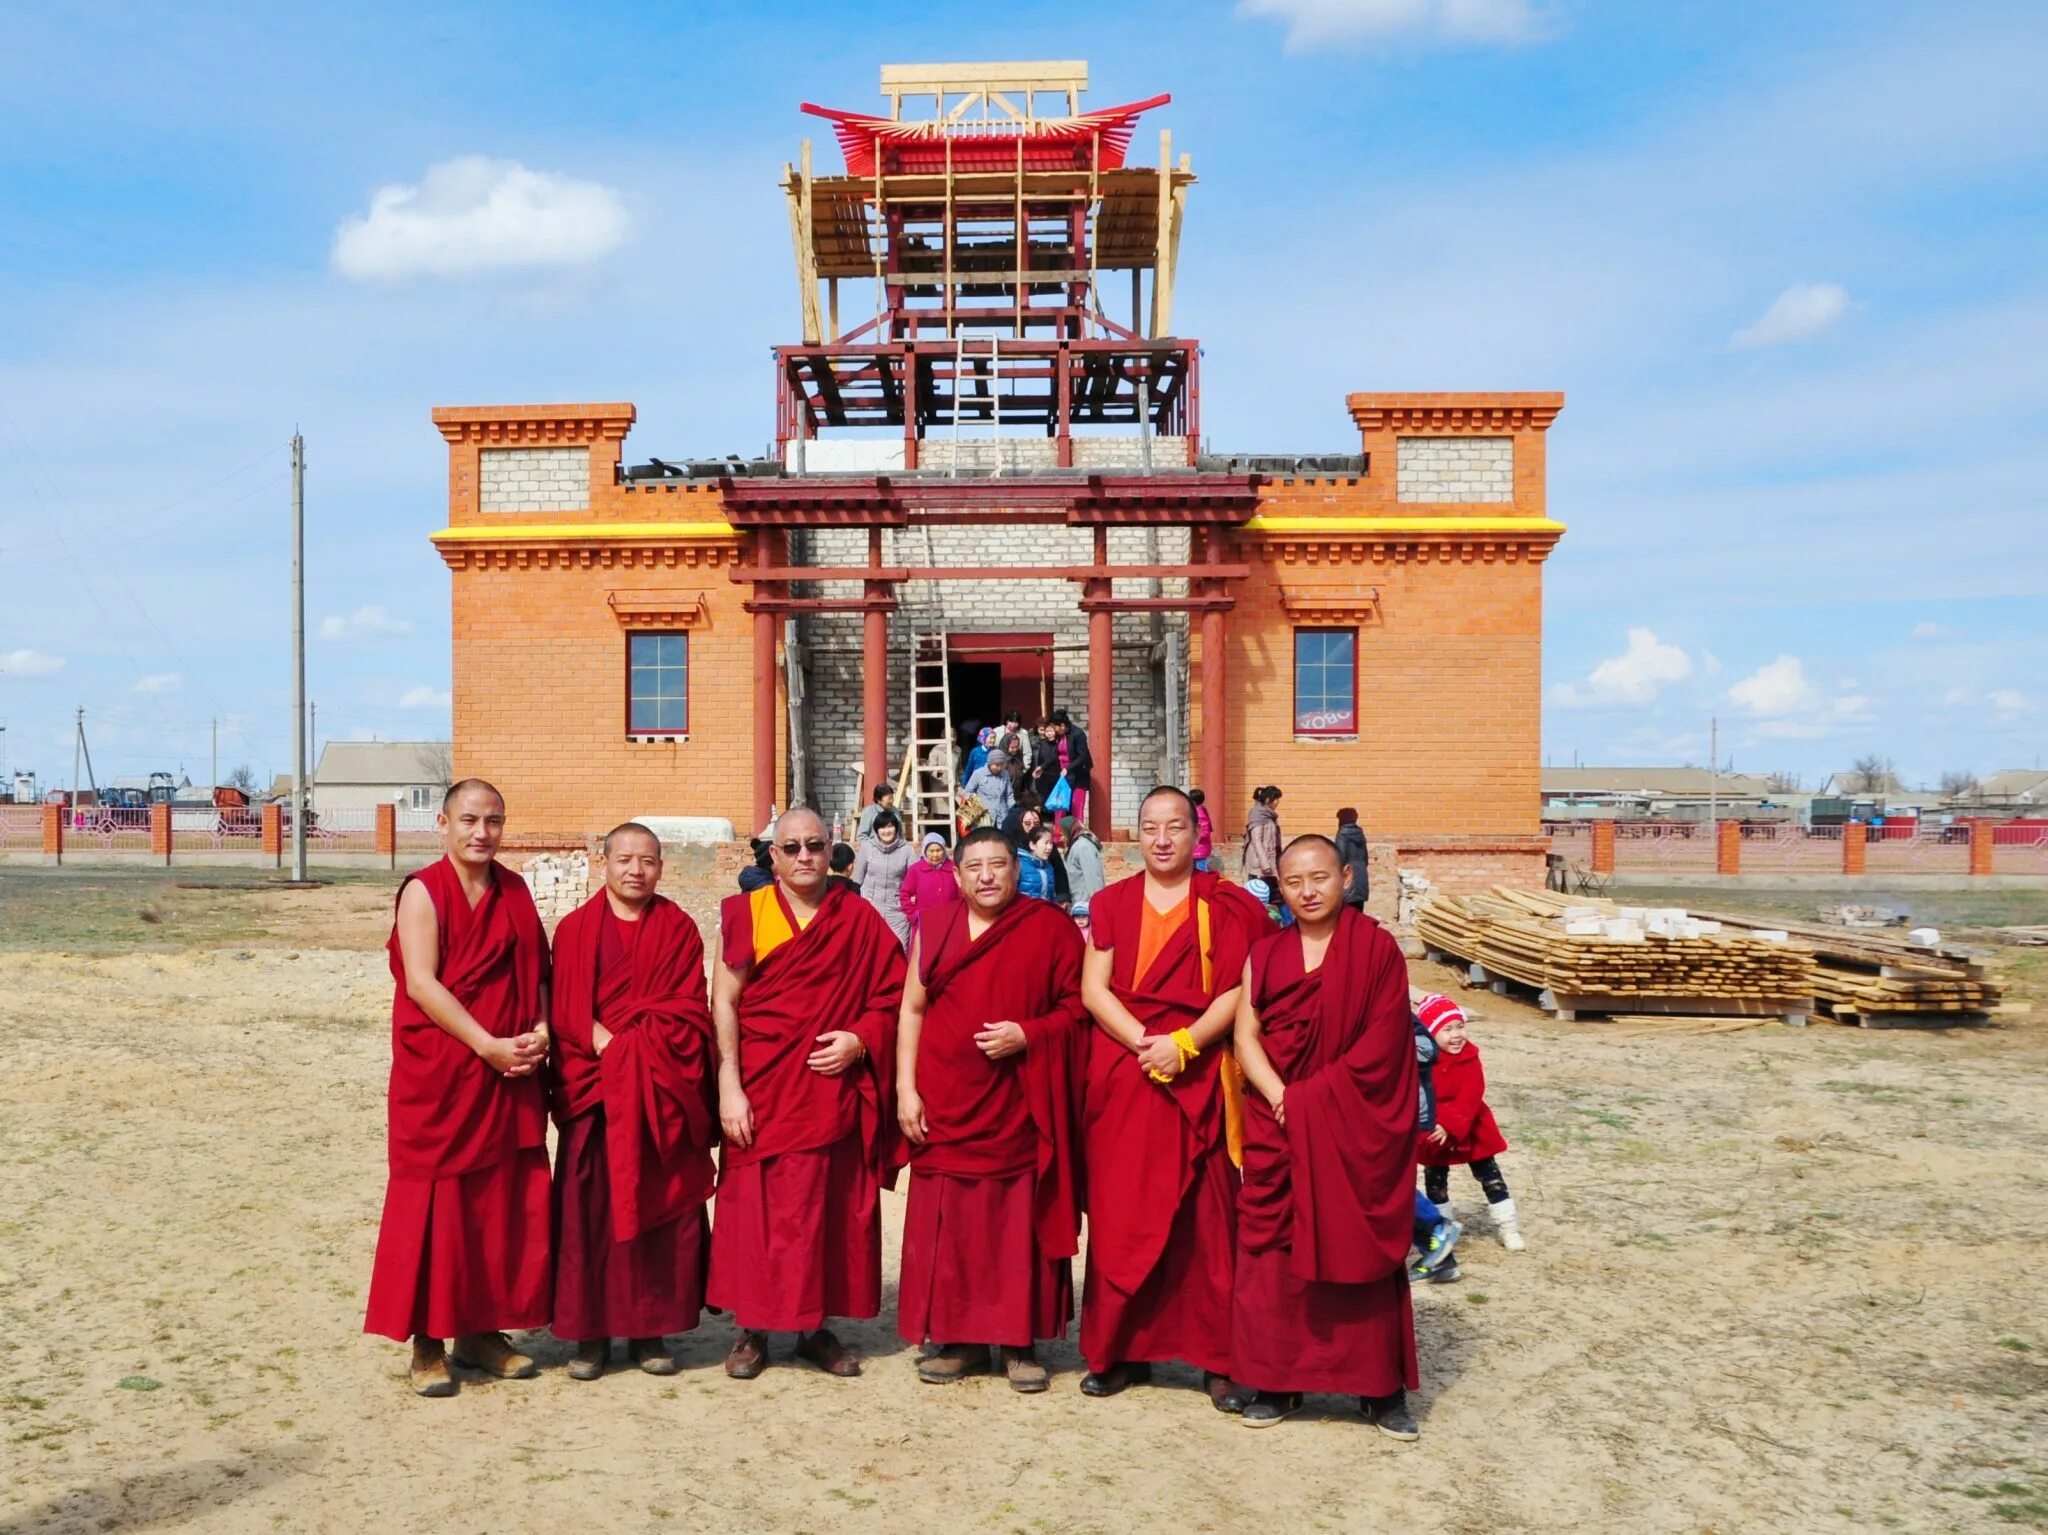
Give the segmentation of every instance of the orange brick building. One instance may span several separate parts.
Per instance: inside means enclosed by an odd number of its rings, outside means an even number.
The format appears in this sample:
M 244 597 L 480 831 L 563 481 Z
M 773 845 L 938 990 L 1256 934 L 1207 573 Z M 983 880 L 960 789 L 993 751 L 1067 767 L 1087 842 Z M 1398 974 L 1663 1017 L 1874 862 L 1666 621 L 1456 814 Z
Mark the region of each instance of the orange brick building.
M 455 765 L 507 790 L 519 844 L 575 845 L 627 815 L 722 816 L 743 836 L 796 793 L 847 814 L 877 781 L 910 783 L 922 815 L 943 814 L 940 738 L 1017 706 L 1029 719 L 1062 705 L 1087 729 L 1098 766 L 1089 816 L 1105 834 L 1126 827 L 1143 787 L 1161 779 L 1202 785 L 1221 834 L 1234 835 L 1256 784 L 1280 784 L 1287 831 L 1329 830 L 1339 805 L 1355 805 L 1378 853 L 1456 887 L 1542 873 L 1538 788 L 1542 563 L 1562 531 L 1545 509 L 1545 436 L 1563 397 L 1543 393 L 1353 394 L 1357 449 L 1315 456 L 1215 456 L 1202 452 L 1197 343 L 1172 332 L 1172 282 L 1190 170 L 1165 139 L 1156 168 L 1124 164 L 1136 115 L 1159 102 L 1081 113 L 1084 64 L 884 68 L 891 117 L 827 112 L 849 163 L 845 176 L 814 176 L 808 150 L 787 177 L 805 339 L 777 349 L 778 458 L 628 466 L 623 450 L 636 413 L 626 404 L 446 408 L 433 413 L 450 450 L 449 521 L 433 542 L 452 571 Z M 842 285 L 871 278 L 874 316 L 842 326 Z M 1128 323 L 1107 314 L 1111 278 L 1129 273 Z

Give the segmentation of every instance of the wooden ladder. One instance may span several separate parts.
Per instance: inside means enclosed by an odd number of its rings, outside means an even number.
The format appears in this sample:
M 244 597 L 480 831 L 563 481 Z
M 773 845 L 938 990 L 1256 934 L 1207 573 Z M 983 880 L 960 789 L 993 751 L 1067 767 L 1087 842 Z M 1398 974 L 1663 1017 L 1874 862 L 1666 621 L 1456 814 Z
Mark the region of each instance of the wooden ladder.
M 912 635 L 910 716 L 912 757 L 909 802 L 914 837 L 920 841 L 927 830 L 941 830 L 952 840 L 955 813 L 954 748 L 948 665 L 949 645 L 944 629 L 920 626 Z M 933 762 L 944 764 L 935 770 Z

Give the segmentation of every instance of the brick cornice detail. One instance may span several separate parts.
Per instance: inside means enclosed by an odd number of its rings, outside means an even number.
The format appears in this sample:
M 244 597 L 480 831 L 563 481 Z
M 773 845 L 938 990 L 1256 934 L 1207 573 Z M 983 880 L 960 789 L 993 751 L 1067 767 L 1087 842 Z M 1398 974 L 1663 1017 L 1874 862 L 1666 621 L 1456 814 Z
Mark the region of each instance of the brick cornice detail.
M 437 545 L 446 565 L 453 571 L 533 569 L 712 570 L 739 562 L 739 546 L 736 542 L 715 544 L 695 543 L 683 545 L 662 543 L 585 545 Z
M 707 610 L 707 593 L 701 589 L 622 589 L 607 592 L 607 601 L 622 627 L 641 629 L 690 628 L 702 621 Z
M 528 406 L 478 407 L 436 407 L 432 413 L 434 424 L 450 444 L 518 445 L 523 444 L 580 445 L 602 440 L 623 441 L 637 417 L 636 407 L 629 403 Z
M 1404 564 L 1542 563 L 1555 545 L 1555 535 L 1539 540 L 1484 537 L 1439 540 L 1396 537 L 1368 540 L 1338 537 L 1289 536 L 1265 538 L 1256 549 L 1264 562 L 1284 567 L 1349 566 Z
M 1497 435 L 1506 433 L 1547 430 L 1564 406 L 1562 392 L 1521 392 L 1493 394 L 1437 394 L 1351 395 L 1346 403 L 1361 432 L 1390 432 L 1402 434 Z
M 1281 605 L 1291 621 L 1300 624 L 1323 624 L 1346 625 L 1375 621 L 1380 617 L 1381 596 L 1378 588 L 1339 589 L 1282 585 L 1280 589 Z

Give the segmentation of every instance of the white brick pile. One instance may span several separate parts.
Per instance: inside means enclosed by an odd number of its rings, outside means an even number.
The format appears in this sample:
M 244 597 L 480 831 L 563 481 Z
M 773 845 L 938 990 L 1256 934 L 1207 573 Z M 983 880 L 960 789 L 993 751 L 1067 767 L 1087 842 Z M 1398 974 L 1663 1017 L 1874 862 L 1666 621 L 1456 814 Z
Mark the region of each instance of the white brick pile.
M 1397 443 L 1397 495 L 1399 502 L 1504 504 L 1513 501 L 1513 439 L 1505 436 L 1401 436 Z
M 567 853 L 539 853 L 529 858 L 521 872 L 528 884 L 542 920 L 551 923 L 583 904 L 590 892 L 590 858 L 584 851 Z
M 589 508 L 590 451 L 587 447 L 483 449 L 480 455 L 479 478 L 480 509 L 487 512 L 563 511 Z

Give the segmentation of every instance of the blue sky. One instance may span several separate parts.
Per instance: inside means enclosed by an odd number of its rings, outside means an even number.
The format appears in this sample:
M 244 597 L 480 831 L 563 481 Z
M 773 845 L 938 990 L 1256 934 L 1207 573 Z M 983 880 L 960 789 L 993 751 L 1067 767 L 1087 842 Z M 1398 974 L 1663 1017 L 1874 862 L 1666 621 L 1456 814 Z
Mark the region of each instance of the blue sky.
M 911 6 L 358 5 L 347 7 L 65 5 L 16 10 L 0 67 L 0 757 L 67 782 L 71 711 L 82 703 L 102 773 L 207 767 L 208 721 L 220 718 L 222 766 L 289 767 L 286 443 L 295 424 L 308 436 L 310 670 L 321 736 L 431 737 L 447 730 L 447 574 L 424 540 L 445 512 L 445 451 L 427 416 L 435 403 L 632 399 L 636 455 L 756 451 L 773 431 L 767 346 L 795 335 L 797 304 L 776 174 L 814 125 L 797 101 L 873 107 L 877 64 L 893 60 L 1087 57 L 1096 105 L 1172 91 L 1157 118 L 1196 167 L 1175 320 L 1205 344 L 1205 429 L 1217 449 L 1332 451 L 1354 441 L 1342 397 L 1355 389 L 1563 388 L 1569 401 L 1550 437 L 1551 508 L 1571 529 L 1547 570 L 1545 753 L 1558 762 L 1703 762 L 1710 716 L 1737 767 L 1820 775 L 1877 750 L 1911 779 L 2037 763 L 2048 754 L 2048 91 L 2048 11 L 2037 5 L 1599 3 L 1593 0 L 1228 0 L 1219 4 L 946 8 L 942 28 Z M 507 224 L 459 217 L 493 188 L 512 199 Z M 374 210 L 383 203 L 426 214 L 398 235 Z

